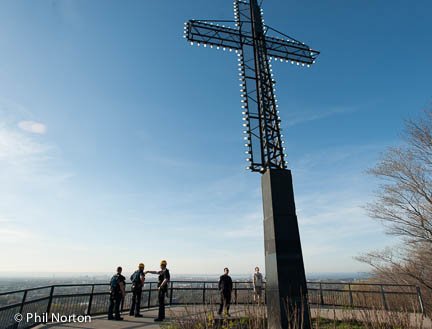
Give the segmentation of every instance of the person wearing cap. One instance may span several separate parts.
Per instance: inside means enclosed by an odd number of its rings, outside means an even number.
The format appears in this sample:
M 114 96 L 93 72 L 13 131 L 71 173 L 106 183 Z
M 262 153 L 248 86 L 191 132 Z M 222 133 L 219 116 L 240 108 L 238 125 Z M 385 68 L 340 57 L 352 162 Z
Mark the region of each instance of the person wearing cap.
M 231 300 L 231 295 L 233 287 L 233 283 L 231 277 L 227 274 L 229 273 L 229 269 L 228 268 L 224 268 L 224 274 L 220 277 L 218 285 L 219 290 L 221 299 L 220 300 L 220 307 L 218 313 L 221 316 L 222 312 L 224 304 L 225 304 L 227 317 L 228 316 L 230 316 L 229 311 Z
M 130 279 L 132 282 L 132 288 L 131 286 L 132 294 L 132 303 L 131 308 L 129 313 L 131 316 L 135 315 L 135 317 L 143 317 L 140 313 L 140 309 L 142 290 L 144 284 L 145 276 L 144 269 L 144 265 L 145 264 L 141 263 L 138 266 L 138 270 L 137 270 L 131 275 Z
M 162 260 L 160 264 L 161 271 L 149 271 L 146 273 L 157 274 L 159 275 L 158 282 L 158 292 L 159 310 L 158 317 L 153 320 L 155 321 L 163 321 L 165 318 L 165 297 L 168 292 L 168 284 L 170 280 L 170 275 L 169 271 L 166 267 L 168 263 L 164 260 Z

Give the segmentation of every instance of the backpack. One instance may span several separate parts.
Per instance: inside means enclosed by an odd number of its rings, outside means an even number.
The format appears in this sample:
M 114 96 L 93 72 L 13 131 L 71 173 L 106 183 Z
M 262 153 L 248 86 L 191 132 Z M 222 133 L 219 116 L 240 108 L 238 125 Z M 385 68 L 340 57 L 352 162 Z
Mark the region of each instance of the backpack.
M 142 272 L 138 271 L 135 271 L 131 276 L 132 285 L 131 287 L 132 291 L 142 288 L 142 284 L 141 277 Z
M 133 275 L 132 273 L 131 280 L 132 282 L 136 284 L 140 284 L 141 283 L 140 276 L 141 273 L 139 271 L 135 271 Z
M 111 279 L 110 284 L 110 289 L 111 293 L 115 293 L 119 291 L 120 290 L 119 281 L 119 274 L 115 274 Z

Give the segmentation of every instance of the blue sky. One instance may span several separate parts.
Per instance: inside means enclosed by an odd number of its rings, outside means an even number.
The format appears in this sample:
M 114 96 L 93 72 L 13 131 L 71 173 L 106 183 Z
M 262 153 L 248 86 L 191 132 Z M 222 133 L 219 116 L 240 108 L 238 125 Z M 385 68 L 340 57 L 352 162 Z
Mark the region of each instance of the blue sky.
M 175 273 L 219 273 L 227 265 L 234 274 L 251 272 L 256 265 L 264 266 L 260 175 L 246 172 L 236 55 L 212 49 L 192 47 L 182 38 L 184 22 L 190 19 L 233 19 L 233 1 L 105 1 L 98 0 L 20 1 L 4 0 L 0 4 L 0 240 L 2 271 L 67 272 L 109 272 L 120 264 L 129 272 L 141 261 L 154 269 L 163 257 Z M 431 1 L 263 1 L 265 23 L 322 51 L 316 64 L 308 69 L 280 63 L 273 64 L 290 169 L 293 174 L 296 203 L 307 272 L 348 272 L 369 270 L 352 258 L 360 253 L 393 244 L 398 241 L 384 235 L 382 226 L 368 218 L 361 206 L 372 198 L 377 182 L 363 173 L 387 147 L 398 144 L 404 118 L 414 117 L 431 105 L 430 89 L 432 38 L 430 32 Z

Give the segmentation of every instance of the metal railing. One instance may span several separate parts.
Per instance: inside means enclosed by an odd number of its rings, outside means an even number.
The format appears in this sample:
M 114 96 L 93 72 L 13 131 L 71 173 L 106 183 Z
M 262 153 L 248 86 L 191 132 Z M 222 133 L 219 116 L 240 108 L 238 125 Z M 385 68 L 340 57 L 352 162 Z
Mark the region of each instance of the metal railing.
M 78 316 L 106 314 L 109 304 L 109 283 L 104 284 L 62 284 L 0 293 L 0 329 L 13 329 L 30 328 L 44 322 L 52 321 L 51 314 L 57 314 L 67 316 L 73 315 Z M 404 311 L 424 313 L 423 304 L 420 290 L 417 286 L 407 285 L 375 284 L 348 282 L 318 282 L 308 281 L 308 300 L 310 305 L 353 308 L 373 308 L 394 311 Z M 168 305 L 205 304 L 219 303 L 220 298 L 217 281 L 171 281 L 169 284 Z M 232 302 L 236 304 L 247 304 L 253 302 L 253 292 L 252 283 L 248 281 L 238 281 L 233 284 Z M 141 299 L 141 308 L 157 307 L 157 282 L 145 282 Z M 126 289 L 126 296 L 122 302 L 122 312 L 130 309 L 132 294 L 128 283 Z M 24 320 L 20 322 L 15 321 L 14 316 L 19 313 L 24 316 Z M 27 322 L 26 314 L 40 315 L 39 319 L 34 316 Z M 265 288 L 263 297 L 265 301 Z M 40 318 L 43 314 L 46 318 Z

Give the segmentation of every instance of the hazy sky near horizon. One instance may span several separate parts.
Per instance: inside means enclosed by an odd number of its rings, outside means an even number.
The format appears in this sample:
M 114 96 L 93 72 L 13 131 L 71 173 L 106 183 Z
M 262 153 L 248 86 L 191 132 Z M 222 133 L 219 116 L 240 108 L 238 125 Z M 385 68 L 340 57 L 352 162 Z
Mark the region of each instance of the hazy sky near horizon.
M 107 272 L 121 264 L 126 272 L 134 269 L 138 262 L 144 262 L 148 269 L 157 268 L 161 259 L 166 259 L 172 272 L 214 274 L 228 266 L 233 274 L 251 272 L 255 266 L 264 266 L 264 256 L 260 175 L 246 171 L 236 57 L 234 53 L 189 45 L 183 38 L 183 23 L 189 19 L 233 19 L 233 1 L 71 0 L 22 1 L 3 0 L 0 6 L 0 271 Z M 404 118 L 415 117 L 431 105 L 431 65 L 432 37 L 430 33 L 431 1 L 281 1 L 263 0 L 264 17 L 267 24 L 322 51 L 315 65 L 307 69 L 283 63 L 273 65 L 289 163 L 292 173 L 306 272 L 343 272 L 368 271 L 368 267 L 352 259 L 357 254 L 395 244 L 397 240 L 384 235 L 382 226 L 368 218 L 361 206 L 371 199 L 378 182 L 363 173 L 378 160 L 379 152 L 399 143 Z

